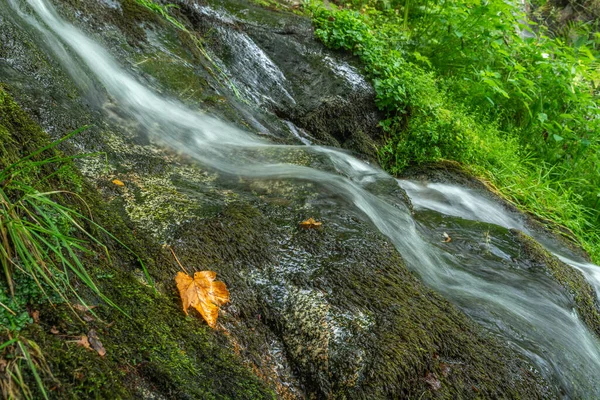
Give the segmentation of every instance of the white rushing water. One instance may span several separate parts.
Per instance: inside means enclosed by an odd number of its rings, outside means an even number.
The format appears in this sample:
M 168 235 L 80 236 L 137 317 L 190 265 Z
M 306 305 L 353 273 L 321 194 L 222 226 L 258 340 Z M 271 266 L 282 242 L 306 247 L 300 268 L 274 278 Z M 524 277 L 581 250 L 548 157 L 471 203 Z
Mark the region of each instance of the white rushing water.
M 176 101 L 165 99 L 142 84 L 131 72 L 125 71 L 109 53 L 78 29 L 61 18 L 46 0 L 7 0 L 20 18 L 44 37 L 50 50 L 60 59 L 83 89 L 93 91 L 92 78 L 100 83 L 116 106 L 140 123 L 157 140 L 196 159 L 200 163 L 226 174 L 261 179 L 292 179 L 314 182 L 358 210 L 378 229 L 392 241 L 409 266 L 418 273 L 424 282 L 451 300 L 479 322 L 505 337 L 536 364 L 548 378 L 558 381 L 569 397 L 600 398 L 600 389 L 590 377 L 600 376 L 600 345 L 573 311 L 569 301 L 552 281 L 541 279 L 531 279 L 521 271 L 485 272 L 476 265 L 466 268 L 464 260 L 442 252 L 419 235 L 409 210 L 401 204 L 391 204 L 367 191 L 365 186 L 379 180 L 392 180 L 387 174 L 341 151 L 317 146 L 289 146 L 273 145 L 256 136 L 233 127 L 208 115 L 192 111 Z M 404 187 L 417 207 L 429 208 L 443 213 L 524 230 L 523 222 L 512 216 L 503 214 L 496 204 L 456 187 L 428 187 L 439 192 L 423 195 L 423 188 L 414 183 L 403 183 Z M 329 171 L 284 163 L 279 160 L 291 152 L 300 152 L 327 159 L 331 167 Z M 596 267 L 568 260 L 571 265 L 582 270 L 598 289 Z M 90 71 L 94 77 L 88 77 L 84 70 Z

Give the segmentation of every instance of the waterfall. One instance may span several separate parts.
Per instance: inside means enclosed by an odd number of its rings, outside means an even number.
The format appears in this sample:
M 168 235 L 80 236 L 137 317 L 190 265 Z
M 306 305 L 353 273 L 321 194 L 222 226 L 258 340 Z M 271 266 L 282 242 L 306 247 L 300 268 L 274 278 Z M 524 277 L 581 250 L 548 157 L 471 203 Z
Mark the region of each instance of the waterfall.
M 229 175 L 255 179 L 286 179 L 313 182 L 323 191 L 329 191 L 357 210 L 393 243 L 408 265 L 428 285 L 442 294 L 478 322 L 507 340 L 533 362 L 549 379 L 557 380 L 569 397 L 600 398 L 600 388 L 590 377 L 600 376 L 600 348 L 598 340 L 582 322 L 566 297 L 554 281 L 519 269 L 490 270 L 476 260 L 466 261 L 459 255 L 442 250 L 421 235 L 409 209 L 401 203 L 372 194 L 367 188 L 375 182 L 395 183 L 394 179 L 382 171 L 341 151 L 327 147 L 273 145 L 264 139 L 236 128 L 208 115 L 193 111 L 176 101 L 164 98 L 147 87 L 130 71 L 126 71 L 108 52 L 78 29 L 60 17 L 47 0 L 7 0 L 17 15 L 45 39 L 49 48 L 83 89 L 94 95 L 97 81 L 121 111 L 140 123 L 154 140 L 191 157 L 202 165 Z M 416 183 L 403 181 L 401 185 L 412 199 L 415 206 L 460 218 L 477 220 L 527 231 L 522 221 L 498 210 L 498 205 L 455 186 L 441 187 L 426 187 Z M 597 267 L 550 248 L 566 262 L 582 271 L 598 291 Z M 286 155 L 297 152 L 316 159 L 327 159 L 327 167 L 317 168 L 285 163 Z

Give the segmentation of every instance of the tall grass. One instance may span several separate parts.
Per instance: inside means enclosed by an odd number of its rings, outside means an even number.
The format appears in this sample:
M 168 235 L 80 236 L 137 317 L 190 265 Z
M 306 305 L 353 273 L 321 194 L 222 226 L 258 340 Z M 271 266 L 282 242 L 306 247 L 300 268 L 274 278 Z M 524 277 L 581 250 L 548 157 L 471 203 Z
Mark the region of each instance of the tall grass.
M 9 332 L 9 339 L 0 345 L 0 354 L 4 362 L 3 369 L 3 374 L 0 374 L 0 390 L 4 398 L 9 400 L 18 399 L 35 400 L 39 398 L 38 393 L 46 400 L 50 399 L 42 378 L 53 379 L 51 372 L 38 345 L 34 342 L 18 335 L 13 337 Z M 34 379 L 38 391 L 33 391 L 27 381 L 23 367 L 27 367 Z
M 92 256 L 100 249 L 110 261 L 110 256 L 105 245 L 85 227 L 90 227 L 115 241 L 128 251 L 135 255 L 129 248 L 93 220 L 85 201 L 76 193 L 59 189 L 42 191 L 38 188 L 55 186 L 65 177 L 73 177 L 73 159 L 92 155 L 65 156 L 55 150 L 56 146 L 89 127 L 82 127 L 26 156 L 0 170 L 0 263 L 8 290 L 12 299 L 8 304 L 0 303 L 8 324 L 0 336 L 9 338 L 0 347 L 0 367 L 5 371 L 0 376 L 0 388 L 4 397 L 10 399 L 37 399 L 39 395 L 49 398 L 41 376 L 52 378 L 40 348 L 33 342 L 18 333 L 29 320 L 22 317 L 24 305 L 35 299 L 37 295 L 32 296 L 32 284 L 45 302 L 63 302 L 75 313 L 71 302 L 76 301 L 87 307 L 86 303 L 72 282 L 76 280 L 82 283 L 107 304 L 128 315 L 104 295 L 93 279 L 84 261 L 85 255 Z M 29 386 L 23 367 L 29 370 L 39 390 L 35 391 Z M 78 202 L 87 212 L 88 216 L 71 206 L 63 205 L 68 197 L 71 204 Z M 152 280 L 142 260 L 136 255 L 151 285 Z M 94 313 L 89 306 L 90 313 Z
M 70 304 L 67 296 L 72 295 L 85 306 L 85 302 L 71 284 L 71 279 L 74 275 L 97 295 L 113 307 L 118 307 L 100 291 L 89 274 L 78 254 L 91 253 L 83 239 L 75 237 L 76 231 L 98 245 L 102 245 L 99 240 L 85 230 L 76 218 L 83 216 L 73 209 L 60 204 L 51 198 L 69 193 L 59 190 L 39 192 L 33 185 L 39 186 L 62 172 L 61 168 L 39 179 L 34 178 L 35 172 L 49 165 L 70 161 L 79 156 L 67 157 L 56 155 L 40 160 L 35 160 L 36 156 L 52 149 L 60 143 L 88 128 L 83 127 L 17 161 L 0 172 L 0 261 L 10 292 L 14 296 L 16 291 L 12 275 L 15 268 L 36 282 L 39 288 L 50 298 L 46 292 L 48 287 L 66 303 Z

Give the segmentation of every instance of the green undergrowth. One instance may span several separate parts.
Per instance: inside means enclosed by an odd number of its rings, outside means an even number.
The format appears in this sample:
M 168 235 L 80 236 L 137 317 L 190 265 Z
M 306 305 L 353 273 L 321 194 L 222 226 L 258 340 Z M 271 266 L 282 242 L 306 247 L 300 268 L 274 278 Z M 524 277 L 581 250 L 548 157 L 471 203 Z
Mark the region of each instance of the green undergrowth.
M 560 233 L 562 225 L 570 230 L 596 262 L 600 261 L 600 222 L 598 209 L 600 196 L 600 117 L 598 111 L 598 85 L 600 81 L 596 48 L 599 44 L 587 35 L 582 39 L 567 41 L 547 36 L 544 27 L 522 24 L 526 18 L 515 7 L 502 1 L 483 2 L 464 0 L 458 2 L 436 1 L 357 1 L 337 6 L 314 2 L 309 7 L 316 29 L 316 36 L 331 48 L 350 51 L 360 58 L 376 92 L 376 104 L 387 116 L 381 123 L 388 141 L 379 150 L 380 163 L 391 173 L 399 174 L 410 165 L 447 160 L 459 161 L 475 174 L 490 182 L 506 198 L 521 208 L 547 221 Z

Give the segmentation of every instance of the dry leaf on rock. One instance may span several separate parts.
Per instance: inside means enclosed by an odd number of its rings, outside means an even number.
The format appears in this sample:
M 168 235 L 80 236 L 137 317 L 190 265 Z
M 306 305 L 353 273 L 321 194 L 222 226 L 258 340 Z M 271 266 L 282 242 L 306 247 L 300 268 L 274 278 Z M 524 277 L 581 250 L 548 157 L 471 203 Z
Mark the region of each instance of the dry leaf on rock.
M 34 310 L 36 311 L 32 311 L 30 314 L 34 322 L 35 323 L 39 323 L 40 313 L 38 310 Z
M 425 381 L 428 383 L 432 390 L 436 391 L 440 389 L 441 389 L 441 383 L 440 381 L 435 374 L 434 374 L 430 372 L 425 376 Z
M 300 227 L 304 228 L 305 229 L 311 229 L 320 228 L 322 224 L 321 222 L 318 222 L 311 217 L 311 218 L 308 219 L 300 223 Z
M 82 335 L 79 340 L 75 341 L 76 344 L 86 348 L 89 349 L 91 349 L 91 347 L 87 336 L 83 335 Z
M 196 308 L 207 322 L 210 327 L 215 328 L 218 315 L 219 307 L 229 301 L 229 292 L 223 282 L 215 281 L 216 276 L 216 272 L 210 271 L 203 271 L 194 273 L 194 278 L 180 271 L 175 278 L 180 295 L 182 299 L 184 311 L 187 315 L 189 306 Z
M 98 336 L 96 331 L 92 328 L 88 333 L 87 337 L 90 345 L 100 356 L 104 356 L 106 353 L 106 351 L 101 342 Z
M 91 310 L 94 308 L 96 308 L 96 306 L 87 306 L 80 304 L 73 304 L 73 308 L 77 310 L 82 312 L 86 312 Z

